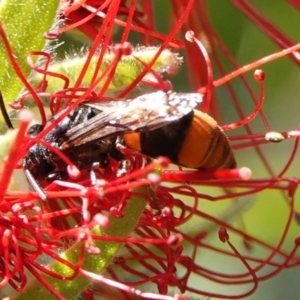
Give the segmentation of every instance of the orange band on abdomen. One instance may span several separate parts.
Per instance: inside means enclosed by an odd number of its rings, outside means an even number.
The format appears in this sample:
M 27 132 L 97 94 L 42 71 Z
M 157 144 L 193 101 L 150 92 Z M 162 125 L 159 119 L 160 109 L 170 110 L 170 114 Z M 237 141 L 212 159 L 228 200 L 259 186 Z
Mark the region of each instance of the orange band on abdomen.
M 178 164 L 191 168 L 201 168 L 201 167 L 209 157 L 210 149 L 213 143 L 215 136 L 215 131 L 218 130 L 217 122 L 212 118 L 208 115 L 199 111 L 194 110 L 193 120 L 192 121 L 189 130 L 188 130 L 180 151 L 177 158 Z
M 134 150 L 141 152 L 140 137 L 140 133 L 138 132 L 130 132 L 132 133 L 127 133 L 123 135 L 124 142 L 126 146 Z

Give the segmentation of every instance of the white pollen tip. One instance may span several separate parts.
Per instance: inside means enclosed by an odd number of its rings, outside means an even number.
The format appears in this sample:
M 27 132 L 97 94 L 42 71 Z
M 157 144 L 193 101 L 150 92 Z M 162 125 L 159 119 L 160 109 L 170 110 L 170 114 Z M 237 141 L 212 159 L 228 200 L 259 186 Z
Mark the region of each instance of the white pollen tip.
M 245 180 L 249 180 L 251 178 L 252 174 L 251 168 L 250 170 L 248 167 L 243 167 L 239 169 L 239 175 L 241 179 Z
M 28 123 L 32 122 L 32 121 L 34 117 L 33 113 L 30 110 L 26 109 L 22 109 L 19 113 L 19 115 L 18 116 L 20 121 L 24 123 Z

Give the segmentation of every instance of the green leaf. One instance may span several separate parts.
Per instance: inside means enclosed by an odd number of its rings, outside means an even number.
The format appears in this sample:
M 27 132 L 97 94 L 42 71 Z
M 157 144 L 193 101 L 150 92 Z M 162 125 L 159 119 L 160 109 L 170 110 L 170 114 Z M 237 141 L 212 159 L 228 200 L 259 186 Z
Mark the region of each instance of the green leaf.
M 32 51 L 40 51 L 45 48 L 47 41 L 44 37 L 44 34 L 51 29 L 56 19 L 60 0 L 54 0 L 48 1 L 40 0 L 2 0 L 0 4 L 0 19 L 3 25 L 4 31 L 7 36 L 15 58 L 23 73 L 26 79 L 29 75 L 31 70 L 27 62 L 28 54 Z M 3 40 L 0 40 L 0 90 L 1 90 L 6 103 L 15 100 L 23 88 L 23 84 L 17 75 L 8 57 L 6 48 L 4 46 Z

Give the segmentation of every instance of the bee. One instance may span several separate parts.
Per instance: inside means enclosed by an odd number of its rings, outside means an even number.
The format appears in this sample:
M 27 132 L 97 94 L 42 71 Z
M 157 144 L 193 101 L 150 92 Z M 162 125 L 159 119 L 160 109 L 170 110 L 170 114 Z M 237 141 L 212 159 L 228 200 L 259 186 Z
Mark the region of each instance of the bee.
M 127 100 L 91 101 L 82 103 L 60 122 L 57 126 L 44 136 L 43 140 L 51 144 L 62 152 L 80 169 L 92 170 L 94 163 L 98 163 L 103 169 L 109 165 L 109 156 L 119 161 L 124 160 L 124 155 L 116 148 L 117 140 L 121 140 L 123 145 L 152 158 L 160 156 L 166 156 L 175 164 L 190 168 L 207 170 L 235 168 L 236 162 L 227 138 L 214 119 L 205 113 L 196 110 L 196 106 L 202 102 L 202 95 L 198 93 L 179 93 L 158 91 Z M 28 180 L 43 200 L 47 199 L 45 192 L 40 188 L 36 180 L 48 179 L 49 181 L 67 176 L 67 165 L 63 160 L 44 145 L 39 143 L 32 146 L 23 160 L 23 167 Z M 28 135 L 35 136 L 59 117 L 67 108 L 57 114 L 44 126 L 34 125 L 29 128 Z

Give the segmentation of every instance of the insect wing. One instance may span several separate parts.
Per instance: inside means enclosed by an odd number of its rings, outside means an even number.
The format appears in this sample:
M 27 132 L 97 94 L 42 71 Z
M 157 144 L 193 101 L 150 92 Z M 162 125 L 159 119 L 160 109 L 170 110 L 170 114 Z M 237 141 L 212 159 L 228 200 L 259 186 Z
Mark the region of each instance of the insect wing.
M 181 118 L 193 110 L 202 100 L 202 95 L 195 93 L 165 93 L 160 91 L 154 93 L 146 94 L 130 100 L 124 100 L 89 102 L 83 104 L 91 107 L 96 110 L 100 110 L 98 114 L 87 121 L 72 128 L 65 134 L 65 141 L 61 144 L 60 149 L 64 149 L 77 146 L 94 141 L 111 137 L 130 131 L 149 131 L 166 125 Z

